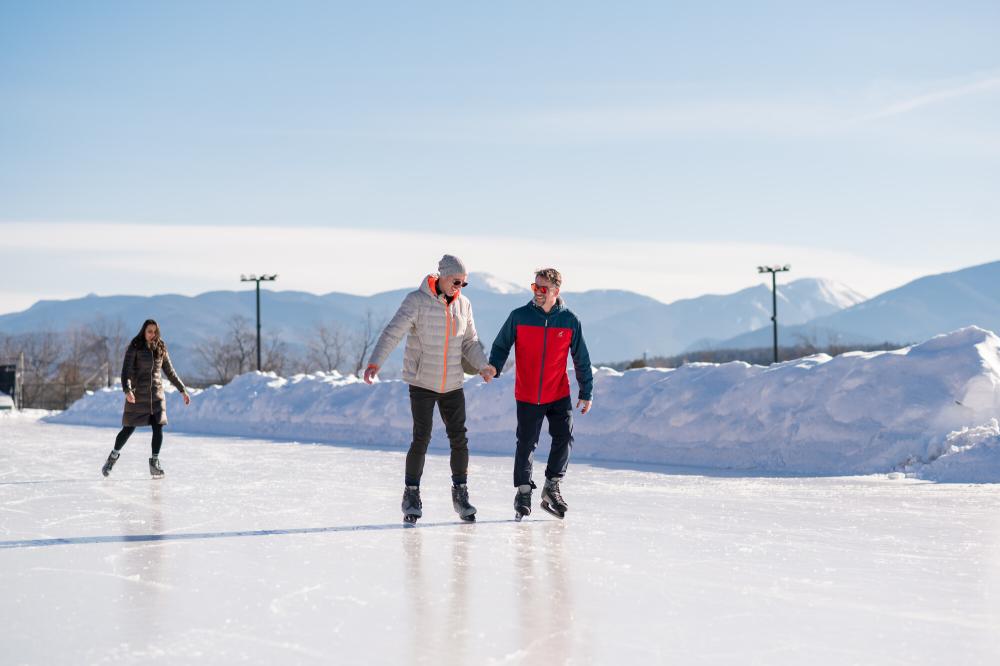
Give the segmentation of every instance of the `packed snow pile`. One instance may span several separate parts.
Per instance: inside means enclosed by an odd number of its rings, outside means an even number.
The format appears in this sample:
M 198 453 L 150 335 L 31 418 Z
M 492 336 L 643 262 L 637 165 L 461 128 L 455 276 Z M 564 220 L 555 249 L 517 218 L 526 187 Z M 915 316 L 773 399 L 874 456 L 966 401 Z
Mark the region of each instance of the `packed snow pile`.
M 1000 481 L 1000 339 L 992 332 L 971 326 L 908 348 L 885 352 L 854 352 L 832 357 L 822 354 L 766 367 L 737 362 L 721 364 L 689 364 L 677 369 L 641 369 L 619 372 L 603 367 L 595 371 L 595 404 L 592 412 L 575 418 L 574 458 L 751 470 L 768 473 L 861 474 L 904 471 L 926 478 L 951 481 Z M 410 442 L 411 424 L 407 384 L 391 380 L 369 386 L 355 378 L 335 374 L 299 375 L 288 379 L 251 372 L 224 386 L 193 392 L 192 404 L 186 408 L 175 391 L 167 394 L 170 429 L 180 431 L 329 442 L 363 446 L 405 446 Z M 472 452 L 513 453 L 515 428 L 514 375 L 510 370 L 488 385 L 476 376 L 465 384 L 470 445 Z M 47 418 L 53 422 L 112 426 L 120 423 L 123 400 L 120 390 L 106 390 L 86 396 L 63 413 Z M 431 449 L 448 449 L 443 426 L 437 423 Z M 540 448 L 548 449 L 544 429 Z

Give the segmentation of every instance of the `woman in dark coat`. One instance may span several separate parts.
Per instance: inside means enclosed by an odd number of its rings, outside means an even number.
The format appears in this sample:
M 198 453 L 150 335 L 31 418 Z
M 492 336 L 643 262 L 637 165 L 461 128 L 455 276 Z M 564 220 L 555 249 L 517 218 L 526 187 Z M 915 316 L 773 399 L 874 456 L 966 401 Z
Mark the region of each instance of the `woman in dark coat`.
M 161 369 L 168 379 L 182 394 L 185 406 L 190 403 L 190 398 L 183 383 L 174 371 L 157 323 L 151 319 L 145 321 L 141 330 L 132 340 L 127 347 L 121 374 L 121 381 L 126 400 L 122 420 L 122 429 L 117 436 L 114 447 L 102 469 L 103 476 L 108 476 L 119 456 L 122 448 L 137 427 L 152 425 L 152 456 L 149 460 L 150 473 L 155 479 L 164 475 L 158 456 L 162 443 L 162 427 L 167 424 L 165 398 L 161 375 Z

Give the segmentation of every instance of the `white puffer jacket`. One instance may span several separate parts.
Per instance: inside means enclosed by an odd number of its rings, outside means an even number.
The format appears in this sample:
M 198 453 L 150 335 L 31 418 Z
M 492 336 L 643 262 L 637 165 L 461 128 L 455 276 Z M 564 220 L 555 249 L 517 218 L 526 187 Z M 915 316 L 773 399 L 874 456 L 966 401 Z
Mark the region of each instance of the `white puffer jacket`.
M 437 276 L 430 275 L 425 278 L 418 289 L 408 294 L 378 340 L 368 363 L 381 367 L 404 335 L 408 335 L 405 348 L 402 377 L 406 383 L 441 393 L 461 388 L 464 378 L 462 360 L 464 356 L 470 366 L 479 370 L 489 363 L 477 335 L 470 301 L 460 291 L 449 305 L 444 296 L 436 292 Z

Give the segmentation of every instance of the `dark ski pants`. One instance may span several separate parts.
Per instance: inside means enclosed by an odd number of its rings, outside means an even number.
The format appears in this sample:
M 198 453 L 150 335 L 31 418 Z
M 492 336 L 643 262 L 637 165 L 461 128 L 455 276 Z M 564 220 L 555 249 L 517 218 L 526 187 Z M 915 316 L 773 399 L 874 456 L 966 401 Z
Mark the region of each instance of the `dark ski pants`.
M 515 486 L 531 484 L 534 452 L 537 446 L 543 420 L 548 419 L 549 431 L 552 441 L 545 474 L 546 479 L 561 479 L 565 474 L 568 466 L 573 439 L 573 407 L 571 398 L 568 396 L 563 399 L 539 405 L 533 403 L 517 401 L 517 443 L 515 456 L 513 480 Z
M 409 391 L 413 424 L 413 438 L 406 458 L 405 479 L 406 485 L 419 486 L 424 466 L 426 453 L 432 434 L 434 405 L 436 404 L 446 429 L 446 433 L 451 445 L 450 463 L 453 484 L 463 484 L 467 482 L 469 456 L 467 430 L 465 426 L 466 416 L 464 390 L 460 388 L 446 393 L 441 393 L 410 385 Z
M 157 423 L 152 425 L 153 432 L 151 446 L 153 457 L 158 457 L 162 444 L 163 438 L 163 426 Z M 115 451 L 120 451 L 124 446 L 136 428 L 132 426 L 124 426 L 117 436 L 114 447 Z

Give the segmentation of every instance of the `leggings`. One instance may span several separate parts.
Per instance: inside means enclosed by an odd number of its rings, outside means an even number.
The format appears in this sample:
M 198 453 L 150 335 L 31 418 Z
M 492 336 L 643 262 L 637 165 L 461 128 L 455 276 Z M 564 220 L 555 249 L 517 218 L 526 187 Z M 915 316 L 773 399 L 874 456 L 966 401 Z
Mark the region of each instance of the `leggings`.
M 153 457 L 158 457 L 162 443 L 163 435 L 163 426 L 159 424 L 152 424 L 153 435 L 151 444 Z M 120 451 L 135 430 L 135 427 L 129 426 L 124 426 L 117 436 L 114 447 L 115 451 Z

